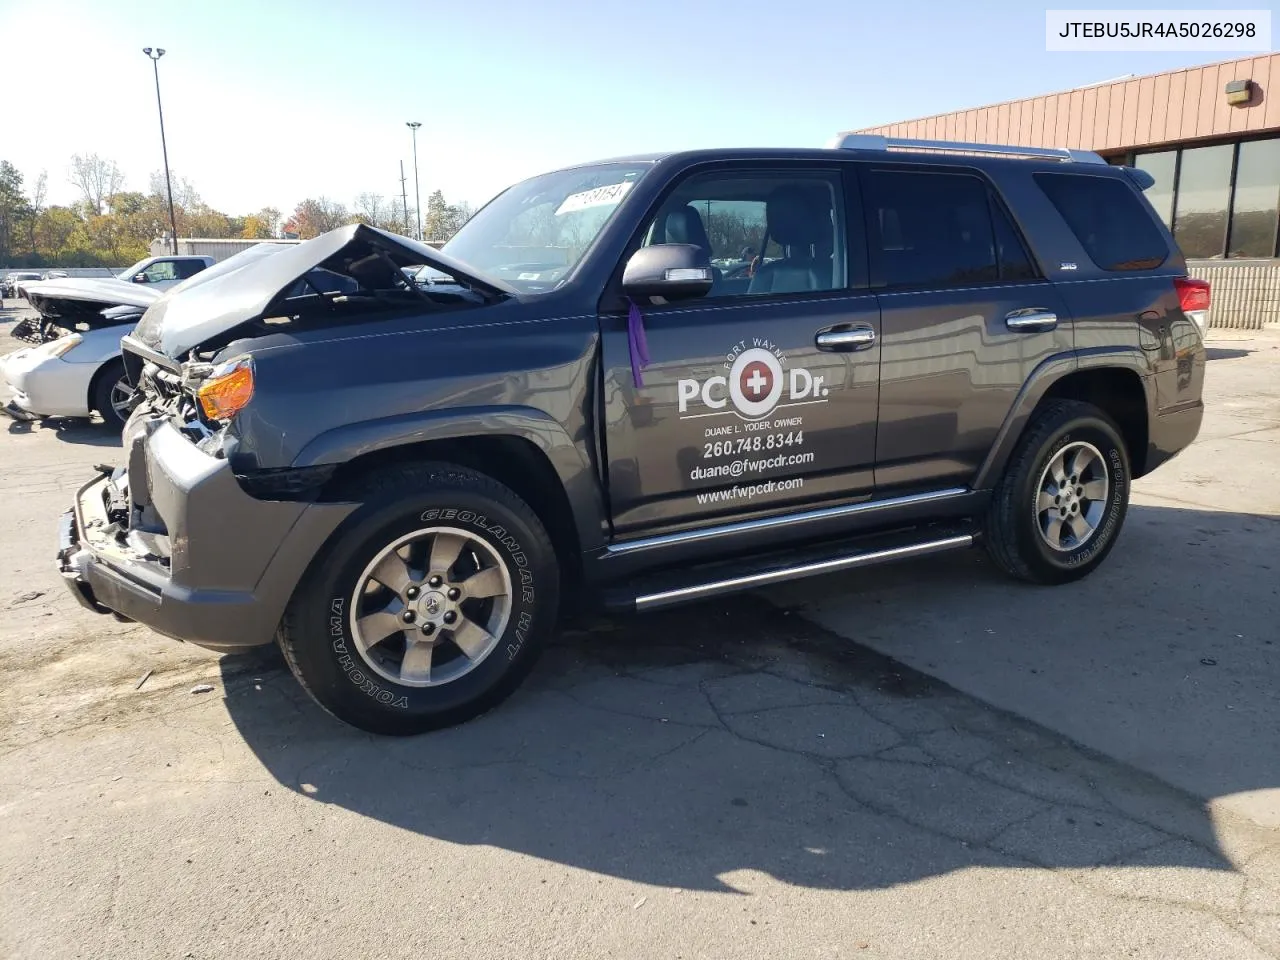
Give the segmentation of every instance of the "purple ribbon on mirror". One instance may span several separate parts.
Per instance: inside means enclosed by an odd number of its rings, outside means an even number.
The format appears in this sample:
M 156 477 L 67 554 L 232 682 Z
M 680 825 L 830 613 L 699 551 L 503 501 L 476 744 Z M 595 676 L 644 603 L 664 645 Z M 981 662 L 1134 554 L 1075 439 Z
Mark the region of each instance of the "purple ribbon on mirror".
M 644 324 L 644 319 L 638 307 L 633 301 L 629 299 L 628 326 L 628 346 L 634 386 L 643 387 L 643 381 L 641 371 L 643 367 L 648 365 L 650 361 Z

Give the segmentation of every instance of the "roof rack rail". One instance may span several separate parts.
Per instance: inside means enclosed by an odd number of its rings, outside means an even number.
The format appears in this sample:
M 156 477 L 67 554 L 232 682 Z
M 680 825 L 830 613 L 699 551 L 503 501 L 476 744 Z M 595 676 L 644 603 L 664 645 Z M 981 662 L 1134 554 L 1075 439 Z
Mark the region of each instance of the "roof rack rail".
M 1029 147 L 967 142 L 897 138 L 892 138 L 876 134 L 838 134 L 828 142 L 827 149 L 883 151 L 895 149 L 986 154 L 1100 164 L 1106 164 L 1106 160 L 1093 151 L 1064 148 Z

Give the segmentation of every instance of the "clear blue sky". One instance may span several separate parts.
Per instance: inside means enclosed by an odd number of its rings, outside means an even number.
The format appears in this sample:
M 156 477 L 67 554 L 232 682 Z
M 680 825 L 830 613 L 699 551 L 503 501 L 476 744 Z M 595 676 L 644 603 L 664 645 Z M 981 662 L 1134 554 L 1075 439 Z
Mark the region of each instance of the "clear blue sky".
M 118 161 L 136 190 L 161 163 L 151 67 L 140 48 L 151 44 L 168 50 L 160 65 L 171 165 L 220 210 L 241 214 L 270 203 L 288 212 L 302 197 L 324 195 L 349 204 L 360 191 L 398 195 L 398 162 L 403 159 L 413 188 L 408 120 L 418 120 L 422 191 L 441 188 L 449 199 L 479 203 L 513 180 L 563 164 L 633 152 L 716 145 L 819 145 L 835 131 L 1058 90 L 1132 73 L 1142 74 L 1235 57 L 1224 53 L 1128 54 L 1045 53 L 1044 5 L 1008 0 L 869 4 L 837 0 L 586 2 L 582 0 L 472 0 L 468 2 L 225 0 L 190 3 L 118 0 L 0 0 L 0 69 L 6 91 L 0 152 L 30 179 L 46 168 L 54 203 L 75 198 L 66 173 L 71 153 L 91 151 Z M 1275 8 L 1275 2 L 1199 3 L 1193 7 Z

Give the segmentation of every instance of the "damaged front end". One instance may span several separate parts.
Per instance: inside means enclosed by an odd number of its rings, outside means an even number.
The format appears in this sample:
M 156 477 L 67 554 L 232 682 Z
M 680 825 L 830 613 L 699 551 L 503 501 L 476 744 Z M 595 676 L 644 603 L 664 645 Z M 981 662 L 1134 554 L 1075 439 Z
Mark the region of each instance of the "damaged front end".
M 26 317 L 15 325 L 10 332 L 11 337 L 29 345 L 38 346 L 81 332 L 107 327 L 131 325 L 136 324 L 144 312 L 144 308 L 131 305 L 119 305 L 103 308 L 100 304 L 88 304 L 83 301 L 67 301 L 77 305 L 69 310 L 51 309 L 47 307 L 35 317 Z
M 78 332 L 137 323 L 146 309 L 161 296 L 155 291 L 114 280 L 68 278 L 30 284 L 27 288 L 27 300 L 39 316 L 20 321 L 10 332 L 11 336 L 27 344 L 38 345 Z
M 298 245 L 228 260 L 200 273 L 150 307 L 132 333 L 120 340 L 126 375 L 142 398 L 123 430 L 125 463 L 85 484 L 62 523 L 57 566 L 83 605 L 143 623 L 164 634 L 219 651 L 270 643 L 293 590 L 322 545 L 357 505 L 316 497 L 331 468 L 236 471 L 237 422 L 254 395 L 255 357 L 295 340 L 289 334 L 486 303 L 509 295 L 502 288 L 474 277 L 430 248 L 358 224 Z M 427 262 L 456 280 L 420 289 L 402 268 Z
M 132 416 L 125 430 L 125 465 L 97 476 L 78 491 L 73 504 L 62 519 L 57 564 L 66 583 L 84 607 L 148 625 L 157 632 L 215 650 L 232 650 L 270 643 L 293 588 L 317 550 L 355 505 L 261 500 L 244 491 L 224 458 L 207 453 L 164 411 L 149 406 Z

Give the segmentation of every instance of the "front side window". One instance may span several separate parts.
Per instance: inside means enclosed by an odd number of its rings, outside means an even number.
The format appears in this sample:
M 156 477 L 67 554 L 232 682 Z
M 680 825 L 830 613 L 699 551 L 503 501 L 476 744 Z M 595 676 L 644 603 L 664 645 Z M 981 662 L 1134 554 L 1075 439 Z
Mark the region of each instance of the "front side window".
M 153 283 L 177 279 L 177 272 L 173 261 L 162 261 L 151 265 L 143 272 L 147 282 Z
M 643 245 L 666 243 L 692 244 L 700 249 L 702 260 L 712 267 L 714 281 L 708 297 L 779 295 L 837 290 L 846 287 L 843 200 L 838 173 L 738 170 L 694 175 L 677 187 L 646 226 Z
M 478 273 L 501 280 L 525 294 L 536 294 L 554 290 L 569 276 L 639 179 L 652 167 L 646 163 L 606 163 L 559 171 L 527 180 L 508 189 L 476 213 L 444 246 L 441 252 L 472 267 Z

